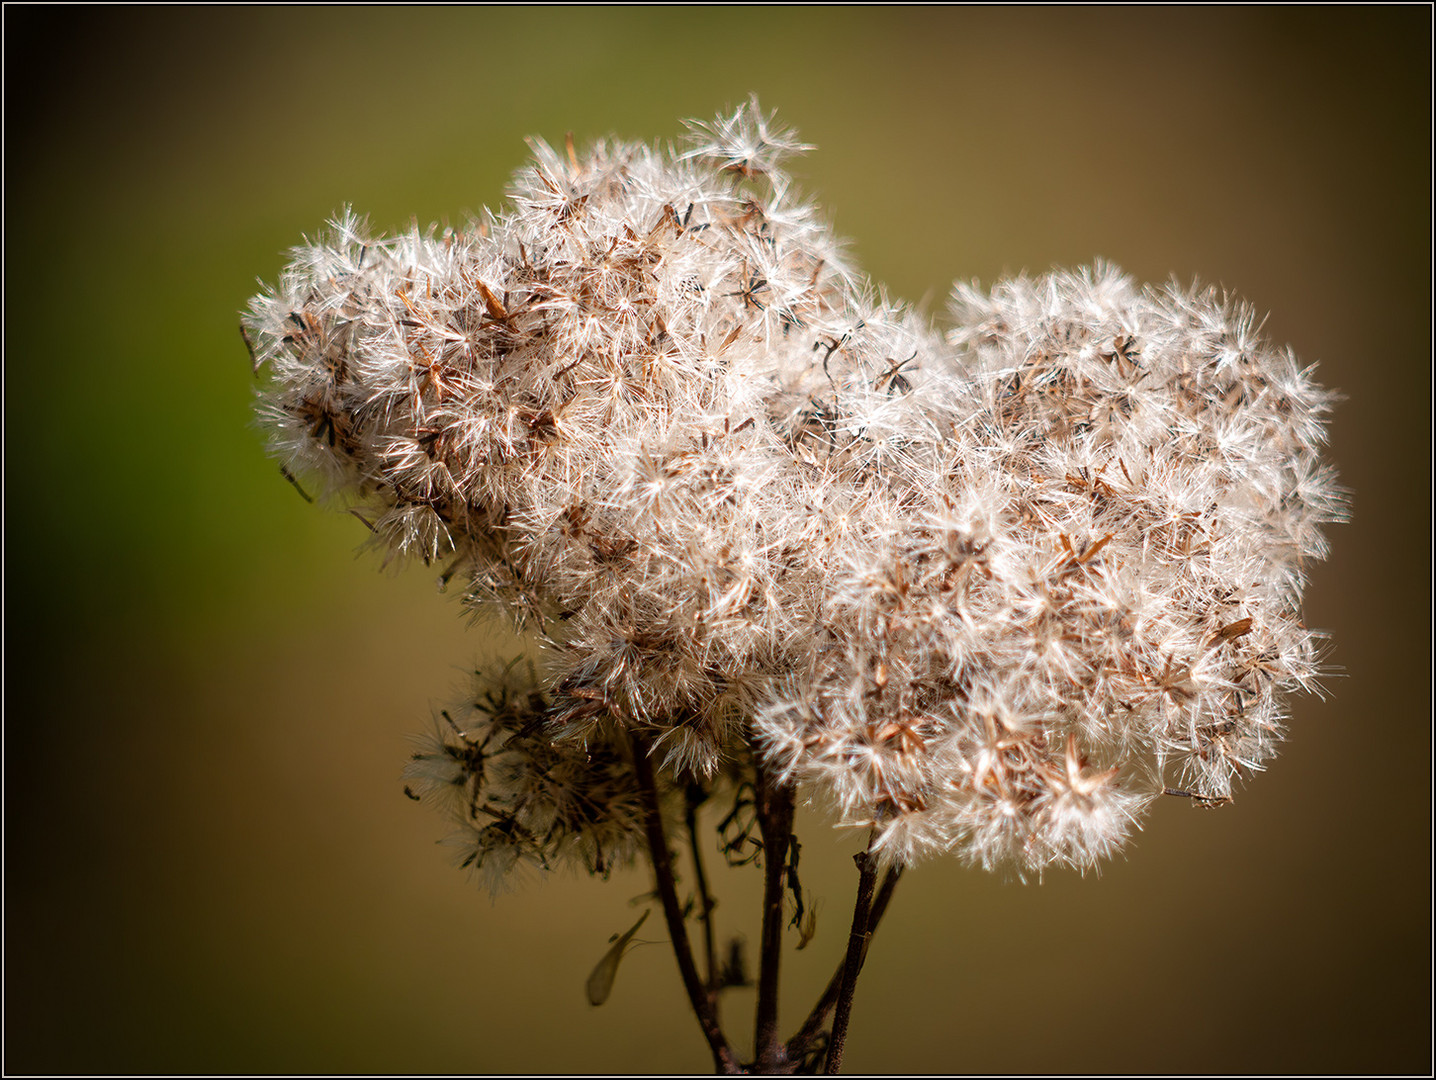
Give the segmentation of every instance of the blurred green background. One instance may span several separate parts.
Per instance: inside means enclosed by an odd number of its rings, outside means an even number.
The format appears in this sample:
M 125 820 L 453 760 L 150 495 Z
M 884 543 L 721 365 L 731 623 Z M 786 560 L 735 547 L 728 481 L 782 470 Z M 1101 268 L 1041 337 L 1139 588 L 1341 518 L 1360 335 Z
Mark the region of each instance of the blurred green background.
M 502 630 L 470 630 L 427 572 L 379 575 L 355 519 L 306 506 L 280 477 L 250 423 L 253 380 L 235 324 L 259 277 L 273 281 L 287 249 L 347 201 L 387 230 L 496 206 L 530 135 L 664 139 L 755 92 L 818 148 L 798 168 L 871 275 L 938 315 L 950 282 L 1110 258 L 1140 279 L 1197 278 L 1232 288 L 1270 316 L 1265 328 L 1347 394 L 1332 428 L 1333 454 L 1355 506 L 1308 590 L 1307 622 L 1332 632 L 1330 698 L 1297 700 L 1288 748 L 1230 809 L 1206 813 L 1166 800 L 1126 854 L 1095 878 L 1053 873 L 1041 887 L 1004 883 L 950 861 L 922 865 L 904 881 L 860 983 L 846 1064 L 853 1071 L 1420 1073 L 1430 1070 L 1430 9 L 1145 10 L 126 10 L 6 8 L 5 392 L 5 1069 L 9 1072 L 702 1071 L 710 1064 L 666 945 L 636 949 L 603 1009 L 587 1006 L 583 982 L 649 882 L 636 872 L 607 883 L 560 877 L 491 902 L 451 866 L 439 819 L 401 796 L 406 742 L 477 658 L 506 654 Z M 785 1029 L 798 1020 L 835 964 L 846 933 L 856 843 L 803 816 L 805 882 L 826 898 L 817 941 L 786 959 Z M 724 924 L 756 940 L 755 874 L 722 885 Z M 725 1007 L 750 1032 L 751 992 L 738 991 Z

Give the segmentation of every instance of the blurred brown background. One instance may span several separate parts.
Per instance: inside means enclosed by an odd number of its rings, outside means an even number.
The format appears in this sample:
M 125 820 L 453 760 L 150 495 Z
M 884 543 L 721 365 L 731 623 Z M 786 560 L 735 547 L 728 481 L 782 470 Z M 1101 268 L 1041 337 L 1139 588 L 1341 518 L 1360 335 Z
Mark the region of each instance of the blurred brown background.
M 289 246 L 347 201 L 388 230 L 496 205 L 530 135 L 664 139 L 754 92 L 819 148 L 799 169 L 871 275 L 938 315 L 950 282 L 1110 258 L 1139 278 L 1214 281 L 1272 313 L 1265 327 L 1347 395 L 1333 426 L 1333 454 L 1355 506 L 1308 590 L 1308 623 L 1332 632 L 1330 698 L 1298 700 L 1285 753 L 1231 808 L 1203 814 L 1174 799 L 1159 805 L 1126 856 L 1089 879 L 1054 873 L 1039 887 L 1004 883 L 950 861 L 922 865 L 904 881 L 860 983 L 846 1065 L 854 1071 L 1428 1072 L 1430 1068 L 1430 9 L 1290 10 L 137 10 L 6 8 L 5 392 L 5 982 L 7 1072 L 703 1071 L 709 1060 L 665 945 L 636 949 L 603 1009 L 587 1006 L 582 984 L 648 880 L 558 878 L 490 903 L 434 845 L 443 823 L 400 794 L 406 742 L 477 658 L 505 653 L 503 632 L 471 630 L 422 570 L 390 578 L 354 557 L 360 523 L 304 505 L 265 457 L 250 423 L 252 383 L 236 315 Z M 798 1020 L 835 964 L 845 937 L 855 839 L 800 817 L 807 883 L 827 898 L 815 945 L 787 955 L 786 1028 Z M 755 941 L 756 881 L 735 871 L 719 912 Z M 751 1016 L 747 991 L 726 999 L 730 1017 Z

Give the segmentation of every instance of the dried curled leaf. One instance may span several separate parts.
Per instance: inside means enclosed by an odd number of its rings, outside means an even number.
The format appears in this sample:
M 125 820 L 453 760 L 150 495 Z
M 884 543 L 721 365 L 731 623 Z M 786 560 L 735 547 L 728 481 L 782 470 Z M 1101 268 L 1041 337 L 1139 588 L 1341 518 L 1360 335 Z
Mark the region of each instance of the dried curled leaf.
M 634 925 L 627 931 L 613 940 L 613 944 L 596 966 L 588 978 L 586 986 L 587 997 L 590 1004 L 596 1006 L 604 1004 L 610 995 L 619 964 L 631 940 L 651 912 L 646 909 Z

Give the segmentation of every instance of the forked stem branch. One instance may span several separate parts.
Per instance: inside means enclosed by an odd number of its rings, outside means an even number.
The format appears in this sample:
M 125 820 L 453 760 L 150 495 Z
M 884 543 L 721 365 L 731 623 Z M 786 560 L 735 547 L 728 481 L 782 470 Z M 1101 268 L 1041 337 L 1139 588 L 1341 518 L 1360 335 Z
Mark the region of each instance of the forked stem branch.
M 641 734 L 630 733 L 630 743 L 636 776 L 644 805 L 645 831 L 658 892 L 663 908 L 671 942 L 691 1005 L 712 1051 L 716 1072 L 735 1075 L 741 1069 L 718 1023 L 712 999 L 695 965 L 677 892 L 667 840 L 664 831 L 656 781 L 649 754 L 652 746 Z
M 822 1028 L 838 999 L 846 969 L 846 953 L 843 961 L 839 964 L 821 996 L 797 1033 L 788 1041 L 787 1049 L 789 1060 L 800 1060 L 806 1055 Z M 873 900 L 867 924 L 867 934 L 869 944 L 888 907 L 903 870 L 902 866 L 898 865 L 888 870 Z
M 777 1036 L 779 980 L 783 924 L 783 896 L 794 813 L 794 792 L 767 769 L 760 755 L 755 753 L 757 784 L 757 815 L 763 843 L 764 884 L 760 971 L 755 1026 L 755 1069 L 761 1072 L 771 1072 L 785 1064 L 786 1047 Z
M 853 857 L 859 871 L 859 881 L 852 923 L 824 1070 L 824 1074 L 835 1075 L 840 1070 L 856 983 L 870 938 L 870 924 L 877 873 L 877 858 L 873 851 L 874 834 L 867 849 Z

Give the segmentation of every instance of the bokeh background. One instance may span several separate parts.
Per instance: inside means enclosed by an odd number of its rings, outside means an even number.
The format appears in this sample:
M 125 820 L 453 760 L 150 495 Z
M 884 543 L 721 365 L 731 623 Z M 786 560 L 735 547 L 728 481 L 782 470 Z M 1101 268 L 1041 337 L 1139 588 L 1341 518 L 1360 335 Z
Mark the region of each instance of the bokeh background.
M 514 651 L 502 628 L 471 629 L 425 571 L 382 576 L 355 519 L 304 505 L 266 457 L 251 423 L 252 381 L 236 315 L 290 247 L 348 201 L 388 230 L 496 206 L 530 136 L 662 140 L 755 92 L 818 148 L 798 168 L 871 275 L 939 317 L 950 282 L 1110 258 L 1142 280 L 1199 279 L 1232 288 L 1270 316 L 1265 328 L 1347 394 L 1332 426 L 1332 453 L 1355 506 L 1308 590 L 1307 622 L 1332 632 L 1330 698 L 1298 700 L 1285 753 L 1230 809 L 1200 813 L 1177 799 L 1159 804 L 1127 854 L 1094 878 L 1052 873 L 1041 886 L 1006 883 L 949 861 L 922 865 L 904 881 L 860 983 L 846 1065 L 854 1071 L 1428 1073 L 1430 1060 L 1431 10 L 1383 9 L 1019 10 L 362 10 L 5 8 L 5 1070 L 9 1072 L 704 1071 L 710 1063 L 665 944 L 634 950 L 604 1008 L 585 1003 L 584 980 L 649 884 L 638 872 L 605 883 L 563 876 L 490 902 L 435 845 L 443 822 L 400 794 L 407 741 L 476 661 Z M 817 941 L 786 959 L 785 1028 L 803 1015 L 843 948 L 857 841 L 801 816 L 806 883 L 825 897 Z M 723 925 L 756 941 L 756 874 L 721 885 Z M 752 992 L 734 991 L 724 1007 L 748 1031 Z

